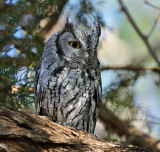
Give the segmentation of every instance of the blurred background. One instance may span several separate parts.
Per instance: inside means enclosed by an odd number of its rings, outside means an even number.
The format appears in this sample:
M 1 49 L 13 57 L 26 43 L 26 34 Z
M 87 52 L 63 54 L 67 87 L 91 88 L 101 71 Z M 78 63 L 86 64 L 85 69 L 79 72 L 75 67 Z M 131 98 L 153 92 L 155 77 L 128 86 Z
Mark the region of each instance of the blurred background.
M 134 145 L 147 148 L 151 151 L 160 151 L 160 72 L 160 1 L 158 0 L 101 0 L 39 0 L 35 1 L 27 0 L 0 0 L 0 90 L 0 104 L 15 108 L 26 113 L 35 113 L 34 100 L 34 80 L 35 70 L 42 55 L 45 43 L 55 32 L 59 31 L 61 27 L 65 22 L 68 16 L 76 26 L 83 28 L 88 28 L 92 25 L 94 21 L 99 20 L 102 27 L 102 32 L 98 51 L 98 55 L 101 67 L 102 86 L 103 90 L 102 105 L 100 109 L 99 118 L 96 127 L 95 134 L 101 138 L 111 142 L 114 142 L 126 145 Z

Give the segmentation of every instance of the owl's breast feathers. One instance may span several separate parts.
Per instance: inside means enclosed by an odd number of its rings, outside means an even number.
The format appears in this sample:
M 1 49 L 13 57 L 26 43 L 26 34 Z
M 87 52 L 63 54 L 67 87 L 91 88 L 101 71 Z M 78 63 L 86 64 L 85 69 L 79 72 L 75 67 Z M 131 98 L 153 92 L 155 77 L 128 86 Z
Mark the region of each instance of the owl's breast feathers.
M 73 69 L 69 67 L 69 64 L 65 65 L 66 61 L 62 61 L 58 63 L 54 63 L 45 68 L 43 61 L 39 63 L 42 65 L 37 68 L 37 75 L 35 86 L 35 98 L 36 104 L 37 114 L 49 116 L 48 117 L 52 120 L 59 123 L 88 131 L 89 132 L 93 133 L 98 114 L 98 110 L 100 102 L 101 92 L 101 81 L 100 76 L 99 69 L 85 69 L 88 67 L 81 69 Z

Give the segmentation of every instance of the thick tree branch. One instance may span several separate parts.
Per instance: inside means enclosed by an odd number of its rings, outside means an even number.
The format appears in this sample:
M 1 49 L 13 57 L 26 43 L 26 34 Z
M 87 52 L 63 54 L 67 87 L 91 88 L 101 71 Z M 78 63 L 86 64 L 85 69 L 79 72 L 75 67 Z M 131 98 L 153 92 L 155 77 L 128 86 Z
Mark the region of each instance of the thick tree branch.
M 60 125 L 50 121 L 47 117 L 28 114 L 12 109 L 0 106 L 0 151 L 14 151 L 18 152 L 27 151 L 41 152 L 46 151 L 44 152 L 59 151 L 69 151 L 74 152 L 91 151 L 96 152 L 101 151 L 110 152 L 114 151 L 119 152 L 123 151 L 124 152 L 146 152 L 147 150 L 142 149 L 135 147 L 126 147 L 115 144 L 102 141 L 95 136 L 83 131 L 79 130 L 69 127 Z
M 129 125 L 128 122 L 123 121 L 118 118 L 112 111 L 108 109 L 103 105 L 101 105 L 99 116 L 100 120 L 104 123 L 106 130 L 111 131 L 118 134 L 120 136 L 125 136 L 127 141 L 126 144 L 128 144 L 135 145 L 139 147 L 143 147 L 148 149 L 152 151 L 153 151 L 153 149 L 157 151 L 160 151 L 157 146 L 158 145 L 158 141 L 157 141 L 153 138 L 149 136 L 144 133 L 141 132 L 132 126 Z
M 57 3 L 58 11 L 55 10 L 48 18 L 48 20 L 47 24 L 44 28 L 43 27 L 41 31 L 43 34 L 41 35 L 45 34 L 44 35 L 50 31 L 53 26 L 54 25 L 55 25 L 64 7 L 68 1 L 69 0 L 64 0 L 61 2 L 62 1 L 57 1 Z
M 151 71 L 155 72 L 160 73 L 160 68 L 155 68 L 145 67 L 131 66 L 126 66 L 122 67 L 118 66 L 109 66 L 105 67 L 101 67 L 101 71 L 108 70 L 119 70 L 134 71 Z
M 132 26 L 135 30 L 136 32 L 142 40 L 146 46 L 150 54 L 153 58 L 157 64 L 158 66 L 159 68 L 160 66 L 160 62 L 156 55 L 154 50 L 150 44 L 148 40 L 148 37 L 143 34 L 138 27 L 134 20 L 131 16 L 127 8 L 122 1 L 123 0 L 118 0 L 119 3 L 121 7 L 121 9 L 125 14 L 128 20 Z

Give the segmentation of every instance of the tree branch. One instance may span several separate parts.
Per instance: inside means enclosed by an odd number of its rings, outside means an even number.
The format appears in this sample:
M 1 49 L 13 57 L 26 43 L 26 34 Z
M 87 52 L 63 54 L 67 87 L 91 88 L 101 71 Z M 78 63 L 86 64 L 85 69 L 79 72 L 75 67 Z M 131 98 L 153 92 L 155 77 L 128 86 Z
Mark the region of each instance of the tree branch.
M 47 152 L 56 151 L 69 151 L 73 152 L 90 151 L 96 152 L 101 151 L 110 152 L 114 151 L 119 152 L 123 151 L 124 152 L 147 152 L 147 150 L 135 147 L 126 147 L 115 144 L 102 141 L 95 136 L 86 132 L 79 130 L 73 129 L 75 128 L 60 125 L 50 121 L 47 117 L 43 116 L 38 116 L 24 113 L 13 109 L 0 106 L 0 151 L 14 151 L 18 152 L 27 151 L 31 151 L 38 152 L 43 151 Z
M 114 67 L 110 66 L 106 66 L 108 67 L 101 67 L 101 71 L 108 70 L 120 70 L 135 71 L 151 71 L 155 72 L 160 73 L 160 68 L 156 68 L 144 67 L 128 66 L 124 67 L 112 66 Z
M 152 36 L 151 35 L 154 31 L 158 22 L 160 19 L 160 15 L 159 13 L 153 24 L 147 36 L 148 37 Z
M 129 145 L 129 144 L 139 146 L 137 147 L 142 147 L 146 148 L 150 150 L 157 150 L 156 152 L 159 150 L 157 146 L 159 142 L 157 141 L 153 138 L 149 136 L 144 133 L 141 132 L 132 126 L 131 126 L 126 122 L 119 119 L 112 111 L 108 109 L 103 105 L 101 105 L 100 110 L 99 116 L 100 120 L 104 123 L 106 130 L 111 131 L 118 134 L 120 136 L 125 136 L 126 138 L 126 144 Z
M 152 7 L 156 9 L 159 9 L 160 11 L 160 7 L 156 6 L 152 4 L 146 0 L 145 3 Z
M 131 16 L 128 10 L 122 1 L 123 0 L 118 0 L 119 3 L 121 7 L 121 9 L 125 14 L 128 20 L 132 26 L 135 30 L 136 32 L 142 40 L 146 46 L 150 54 L 153 58 L 154 59 L 158 66 L 159 68 L 160 66 L 160 62 L 156 55 L 154 50 L 150 44 L 148 40 L 148 37 L 143 34 L 138 27 L 134 20 Z

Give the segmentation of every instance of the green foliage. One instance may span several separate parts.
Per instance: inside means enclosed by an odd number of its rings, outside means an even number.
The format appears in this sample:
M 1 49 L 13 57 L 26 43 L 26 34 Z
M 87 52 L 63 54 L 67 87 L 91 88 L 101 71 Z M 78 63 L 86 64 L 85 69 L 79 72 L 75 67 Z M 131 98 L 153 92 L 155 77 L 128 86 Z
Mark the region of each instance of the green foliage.
M 52 5 L 57 1 L 55 0 L 44 0 L 46 1 L 42 1 L 40 4 L 40 7 L 42 11 L 45 11 L 47 9 L 48 5 Z
M 33 88 L 34 78 L 32 70 L 33 68 L 30 67 L 26 70 L 22 67 L 17 68 L 16 64 L 11 65 L 13 66 L 7 67 L 3 64 L 0 68 L 0 104 L 3 104 L 7 106 L 16 108 L 20 110 L 24 110 L 23 109 L 28 107 L 33 104 L 33 99 L 34 97 L 33 92 Z M 21 76 L 22 77 L 18 77 L 18 75 L 17 75 L 19 71 L 23 71 L 25 70 Z
M 114 81 L 107 87 L 103 90 L 103 102 L 105 102 L 107 107 L 109 108 L 116 113 L 123 118 L 124 113 L 127 112 L 127 115 L 125 115 L 124 119 L 126 119 L 130 120 L 130 122 L 136 119 L 136 114 L 139 109 L 133 102 L 133 94 L 134 96 L 133 90 L 134 84 L 140 74 L 139 72 L 133 73 L 135 72 L 127 72 L 124 71 L 120 72 L 116 72 L 117 77 L 116 81 Z
M 33 91 L 34 83 L 34 72 L 42 54 L 44 46 L 44 40 L 40 32 L 39 22 L 42 17 L 41 13 L 42 14 L 39 10 L 39 1 L 29 1 L 19 0 L 14 3 L 12 1 L 4 2 L 0 9 L 0 26 L 4 28 L 0 28 L 0 48 L 1 52 L 0 57 L 0 86 L 0 104 L 4 104 L 4 105 L 16 108 L 20 110 L 28 110 L 31 105 L 33 106 L 33 99 L 34 95 Z M 13 53 L 13 49 L 16 50 L 17 53 Z M 17 33 L 22 31 L 24 33 Z M 13 57 L 10 56 L 11 53 Z
M 1 93 L 0 100 L 0 104 L 9 104 L 10 102 L 10 98 L 5 95 L 8 94 L 10 95 L 12 90 L 12 86 L 14 86 L 17 81 L 18 83 L 18 81 L 14 75 L 14 74 L 18 72 L 16 69 L 15 65 L 11 66 L 13 67 L 5 68 L 5 65 L 2 65 L 0 68 L 0 95 Z

